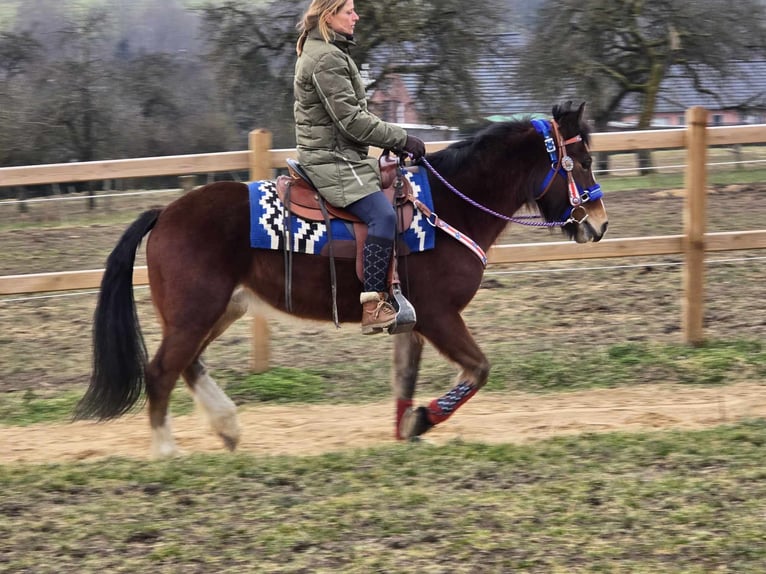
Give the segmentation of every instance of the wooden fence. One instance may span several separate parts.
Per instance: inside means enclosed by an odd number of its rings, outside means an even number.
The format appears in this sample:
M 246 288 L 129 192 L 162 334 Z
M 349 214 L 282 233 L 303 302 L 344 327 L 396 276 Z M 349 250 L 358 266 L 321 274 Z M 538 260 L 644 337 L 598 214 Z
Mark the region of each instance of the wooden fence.
M 626 151 L 686 148 L 684 234 L 621 239 L 605 239 L 595 244 L 579 244 L 568 242 L 499 245 L 493 246 L 488 253 L 490 264 L 581 259 L 683 254 L 685 259 L 683 278 L 682 333 L 684 343 L 697 344 L 703 341 L 704 259 L 706 252 L 766 248 L 766 230 L 706 233 L 706 160 L 708 147 L 766 142 L 766 124 L 731 127 L 707 127 L 708 111 L 702 108 L 690 108 L 686 114 L 686 128 L 676 129 L 592 134 L 593 151 Z M 271 133 L 265 130 L 254 130 L 249 137 L 249 150 L 223 153 L 0 168 L 0 182 L 7 186 L 95 180 L 249 170 L 251 180 L 273 179 L 275 169 L 286 167 L 286 158 L 295 156 L 295 149 L 272 149 Z M 68 272 L 0 276 L 0 295 L 85 289 L 99 287 L 103 269 Z M 253 322 L 253 342 L 252 369 L 261 372 L 268 368 L 269 354 L 268 327 L 264 318 L 256 317 Z M 147 284 L 146 267 L 136 267 L 134 277 L 134 284 Z M 427 149 L 431 152 L 444 148 L 452 142 L 428 142 Z

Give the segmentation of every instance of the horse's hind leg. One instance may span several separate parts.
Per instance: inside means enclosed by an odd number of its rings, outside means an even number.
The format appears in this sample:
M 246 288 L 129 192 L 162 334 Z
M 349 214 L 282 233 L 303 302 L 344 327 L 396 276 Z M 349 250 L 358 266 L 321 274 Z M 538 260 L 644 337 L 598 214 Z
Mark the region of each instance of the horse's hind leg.
M 209 374 L 201 356 L 205 348 L 222 334 L 234 322 L 247 312 L 248 304 L 248 293 L 241 289 L 237 289 L 234 293 L 225 311 L 213 327 L 193 362 L 182 373 L 185 381 L 197 404 L 207 419 L 213 431 L 221 437 L 226 448 L 233 451 L 236 447 L 240 438 L 240 430 L 236 413 L 236 406 Z
M 197 354 L 205 335 L 201 334 L 196 336 L 188 330 L 169 329 L 164 333 L 162 342 L 157 352 L 146 368 L 146 389 L 150 424 L 152 433 L 151 446 L 151 455 L 158 458 L 176 455 L 178 453 L 172 433 L 170 412 L 168 411 L 170 396 L 180 374 L 192 361 Z
M 182 374 L 193 396 L 196 403 L 208 421 L 212 430 L 221 438 L 226 448 L 231 451 L 235 450 L 240 438 L 240 429 L 237 418 L 236 406 L 233 402 L 217 384 L 209 374 L 204 363 L 199 356 L 184 370 Z
M 208 297 L 209 307 L 198 309 L 191 319 L 178 320 L 176 310 L 186 308 L 180 302 L 183 298 L 183 293 L 176 293 L 173 299 L 175 305 L 164 313 L 159 313 L 163 329 L 163 337 L 160 347 L 146 369 L 146 389 L 150 422 L 152 433 L 152 455 L 156 457 L 172 456 L 178 453 L 173 437 L 168 409 L 170 397 L 179 376 L 183 375 L 196 400 L 202 407 L 217 433 L 222 436 L 227 447 L 232 448 L 239 439 L 239 430 L 236 418 L 236 407 L 208 375 L 199 358 L 203 349 L 229 326 L 233 321 L 244 313 L 247 307 L 238 297 L 219 306 L 224 312 L 216 312 L 214 298 Z M 162 309 L 162 305 L 156 304 L 157 309 Z
M 401 435 L 400 428 L 403 415 L 413 406 L 413 401 L 424 342 L 423 337 L 418 333 L 411 331 L 394 335 L 394 362 L 392 386 L 396 403 L 395 436 L 399 440 L 406 438 Z
M 442 315 L 435 321 L 422 320 L 420 331 L 435 347 L 445 357 L 458 364 L 461 368 L 457 378 L 457 383 L 450 391 L 438 398 L 433 400 L 426 406 L 407 409 L 400 423 L 400 433 L 403 438 L 410 439 L 423 434 L 437 424 L 445 421 L 474 395 L 486 383 L 490 368 L 489 362 L 476 343 L 459 315 L 450 316 Z

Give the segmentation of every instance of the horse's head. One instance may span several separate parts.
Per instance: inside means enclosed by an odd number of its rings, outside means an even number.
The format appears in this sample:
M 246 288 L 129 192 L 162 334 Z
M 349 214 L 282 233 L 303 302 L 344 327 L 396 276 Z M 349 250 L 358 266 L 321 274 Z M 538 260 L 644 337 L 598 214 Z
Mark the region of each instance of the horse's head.
M 532 120 L 534 127 L 543 140 L 550 168 L 535 193 L 535 199 L 546 221 L 561 221 L 564 233 L 579 243 L 600 240 L 606 232 L 608 221 L 600 187 L 596 182 L 592 170 L 592 158 L 588 148 L 589 140 L 589 129 L 583 118 L 585 102 L 574 110 L 569 102 L 562 106 L 553 106 L 553 121 Z

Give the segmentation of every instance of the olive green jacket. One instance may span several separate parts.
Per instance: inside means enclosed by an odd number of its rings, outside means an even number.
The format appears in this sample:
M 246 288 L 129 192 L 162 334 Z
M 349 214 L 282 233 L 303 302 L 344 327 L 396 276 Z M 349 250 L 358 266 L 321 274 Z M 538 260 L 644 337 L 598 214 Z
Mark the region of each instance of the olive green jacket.
M 325 42 L 318 30 L 314 28 L 308 35 L 301 55 L 296 61 L 294 87 L 294 111 L 298 160 L 322 196 L 333 205 L 343 207 L 380 189 L 380 176 L 377 158 L 368 157 L 368 146 L 400 150 L 407 140 L 404 128 L 383 121 L 368 111 L 364 85 L 358 69 L 348 52 L 353 41 L 341 35 L 336 35 L 332 43 Z

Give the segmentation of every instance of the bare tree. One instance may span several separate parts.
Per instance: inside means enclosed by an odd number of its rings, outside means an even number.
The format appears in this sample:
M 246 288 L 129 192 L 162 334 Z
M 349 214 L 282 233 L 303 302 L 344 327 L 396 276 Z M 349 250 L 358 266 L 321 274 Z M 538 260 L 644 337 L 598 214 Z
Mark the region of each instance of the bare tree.
M 762 56 L 766 49 L 766 22 L 763 2 L 755 0 L 744 0 L 734 3 L 724 0 L 700 0 L 693 2 L 682 0 L 547 0 L 542 7 L 521 70 L 524 77 L 531 78 L 539 93 L 547 95 L 567 90 L 586 96 L 591 102 L 591 113 L 598 129 L 603 129 L 629 94 L 637 94 L 640 99 L 639 129 L 651 126 L 661 84 L 671 66 L 682 67 L 688 77 L 696 78 L 701 72 L 727 74 L 727 62 Z M 643 158 L 644 167 L 648 167 L 648 156 Z
M 391 0 L 387 2 L 365 2 L 357 4 L 360 20 L 356 30 L 357 45 L 352 55 L 357 63 L 371 65 L 372 85 L 393 73 L 410 74 L 416 78 L 416 92 L 422 117 L 428 122 L 455 125 L 475 115 L 479 95 L 469 72 L 487 49 L 483 37 L 502 23 L 503 2 L 498 0 Z M 285 0 L 257 4 L 244 0 L 230 0 L 222 5 L 205 8 L 203 32 L 210 43 L 209 57 L 216 67 L 220 85 L 226 96 L 229 114 L 234 116 L 240 129 L 248 130 L 255 126 L 267 127 L 274 132 L 276 145 L 289 145 L 294 141 L 292 119 L 292 84 L 297 32 L 295 27 L 307 3 L 301 0 Z
M 42 47 L 29 33 L 0 32 L 0 165 L 10 165 L 26 163 L 31 158 L 26 153 L 33 143 L 28 125 L 30 113 L 29 94 L 33 92 L 32 79 L 33 72 L 40 62 Z
M 38 77 L 38 89 L 45 112 L 41 111 L 40 117 L 46 119 L 50 128 L 49 136 L 70 153 L 70 159 L 81 161 L 91 161 L 97 158 L 102 145 L 108 141 L 112 128 L 108 105 L 108 95 L 112 88 L 113 74 L 109 62 L 110 52 L 107 33 L 109 24 L 107 13 L 100 11 L 91 11 L 82 20 L 71 20 L 57 32 L 58 42 L 55 53 L 49 54 L 44 75 Z

